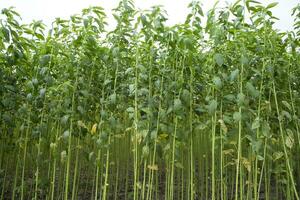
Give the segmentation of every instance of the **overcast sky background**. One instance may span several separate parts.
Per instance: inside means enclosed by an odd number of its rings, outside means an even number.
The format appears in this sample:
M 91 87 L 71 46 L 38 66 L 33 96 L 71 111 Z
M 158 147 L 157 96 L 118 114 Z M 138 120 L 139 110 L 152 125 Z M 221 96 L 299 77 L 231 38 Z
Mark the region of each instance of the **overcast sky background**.
M 21 14 L 24 23 L 28 23 L 34 20 L 42 20 L 48 27 L 56 17 L 67 18 L 74 14 L 80 13 L 81 10 L 90 6 L 100 6 L 104 8 L 108 17 L 108 22 L 112 28 L 115 24 L 112 15 L 112 9 L 118 5 L 119 0 L 47 0 L 49 1 L 41 0 L 0 0 L 0 9 L 6 8 L 12 6 Z M 142 9 L 147 9 L 154 5 L 163 5 L 168 14 L 168 24 L 171 25 L 184 22 L 188 11 L 187 6 L 190 0 L 135 0 L 136 8 Z M 291 16 L 291 11 L 300 1 L 298 0 L 256 0 L 264 3 L 265 5 L 274 2 L 278 2 L 277 7 L 272 9 L 273 15 L 280 19 L 275 25 L 275 28 L 285 31 L 292 30 L 293 20 Z M 202 0 L 203 7 L 203 11 L 206 12 L 212 7 L 216 0 Z M 220 6 L 229 3 L 235 2 L 235 0 L 220 0 Z

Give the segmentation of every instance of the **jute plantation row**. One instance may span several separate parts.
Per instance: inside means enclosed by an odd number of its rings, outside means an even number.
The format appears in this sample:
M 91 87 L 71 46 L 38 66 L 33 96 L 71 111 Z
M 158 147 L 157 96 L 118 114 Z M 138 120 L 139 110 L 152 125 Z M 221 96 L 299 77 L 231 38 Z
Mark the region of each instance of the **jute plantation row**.
M 299 127 L 300 93 L 300 4 L 291 11 L 295 21 L 294 31 L 282 33 L 272 27 L 277 18 L 270 12 L 276 3 L 265 6 L 253 0 L 238 1 L 227 7 L 215 6 L 204 15 L 199 2 L 193 2 L 189 5 L 190 13 L 184 23 L 173 26 L 166 26 L 167 15 L 162 7 L 155 6 L 145 11 L 138 11 L 130 0 L 122 0 L 113 12 L 117 25 L 113 31 L 108 32 L 104 10 L 100 7 L 91 7 L 83 10 L 81 14 L 72 16 L 67 20 L 57 18 L 48 29 L 40 20 L 27 25 L 21 24 L 20 15 L 12 8 L 2 9 L 0 21 L 0 199 L 44 199 L 48 200 L 87 199 L 169 200 L 176 199 L 248 200 L 271 199 L 299 200 L 300 186 L 300 132 Z

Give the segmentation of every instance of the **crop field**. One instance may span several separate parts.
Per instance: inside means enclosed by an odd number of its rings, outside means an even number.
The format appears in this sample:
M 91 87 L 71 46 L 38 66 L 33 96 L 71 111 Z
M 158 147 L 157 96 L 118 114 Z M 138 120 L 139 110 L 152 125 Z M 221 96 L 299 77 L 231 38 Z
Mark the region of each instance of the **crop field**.
M 117 25 L 109 32 L 104 8 L 90 7 L 66 20 L 58 18 L 47 28 L 40 20 L 24 25 L 15 8 L 3 8 L 0 15 L 0 200 L 161 200 L 299 200 L 300 188 L 300 4 L 290 11 L 294 21 L 294 31 L 281 32 L 272 26 L 278 19 L 271 13 L 277 3 L 265 5 L 253 0 L 238 1 L 226 7 L 214 6 L 211 10 L 203 11 L 200 2 L 189 3 L 189 12 L 184 23 L 171 26 L 167 25 L 167 14 L 161 6 L 154 6 L 144 11 L 138 10 L 131 0 L 122 0 L 113 11 Z

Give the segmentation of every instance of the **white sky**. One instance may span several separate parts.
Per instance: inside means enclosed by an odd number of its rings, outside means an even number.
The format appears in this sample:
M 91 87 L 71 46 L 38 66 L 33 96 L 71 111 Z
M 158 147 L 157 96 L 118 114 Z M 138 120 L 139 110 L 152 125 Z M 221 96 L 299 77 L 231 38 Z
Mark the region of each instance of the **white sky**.
M 0 0 L 0 9 L 12 6 L 16 7 L 17 12 L 21 14 L 24 23 L 28 23 L 34 20 L 43 20 L 44 23 L 49 26 L 56 17 L 67 18 L 73 14 L 80 13 L 81 9 L 91 6 L 100 6 L 104 8 L 108 17 L 108 23 L 114 25 L 111 9 L 115 8 L 120 0 L 47 0 Z M 168 14 L 168 24 L 183 23 L 188 12 L 187 5 L 192 0 L 135 0 L 136 7 L 140 9 L 147 9 L 154 5 L 163 5 Z M 299 0 L 256 0 L 267 4 L 275 1 L 279 2 L 278 6 L 272 10 L 274 15 L 280 19 L 275 25 L 275 27 L 283 31 L 292 30 L 293 19 L 291 16 L 291 9 L 296 6 L 296 4 L 300 2 Z M 202 0 L 203 8 L 204 13 L 208 11 L 217 0 Z M 235 0 L 220 0 L 220 5 L 225 5 L 227 1 L 228 3 L 235 2 Z

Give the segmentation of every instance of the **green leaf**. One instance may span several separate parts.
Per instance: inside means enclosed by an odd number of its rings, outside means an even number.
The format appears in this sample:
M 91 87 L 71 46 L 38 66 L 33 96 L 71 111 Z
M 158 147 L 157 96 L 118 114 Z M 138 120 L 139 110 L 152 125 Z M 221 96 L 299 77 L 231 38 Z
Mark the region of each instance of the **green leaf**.
M 289 129 L 287 129 L 287 135 L 285 139 L 285 143 L 287 147 L 291 149 L 294 145 L 294 139 L 293 132 Z
M 257 117 L 252 124 L 251 128 L 254 129 L 256 129 L 260 127 L 260 121 L 258 117 Z
M 286 101 L 282 101 L 283 105 L 287 107 L 291 112 L 292 110 L 292 108 L 290 104 Z
M 174 102 L 174 110 L 175 112 L 179 111 L 182 107 L 182 103 L 180 99 L 175 99 Z
M 237 122 L 241 121 L 241 119 L 242 117 L 240 112 L 234 112 L 233 117 L 234 121 Z
M 117 97 L 116 93 L 114 93 L 110 95 L 109 98 L 109 102 L 112 104 L 116 104 Z
M 42 56 L 41 55 L 40 62 L 41 67 L 42 66 L 46 66 L 50 61 L 51 56 L 47 54 Z
M 220 124 L 221 129 L 224 135 L 225 134 L 228 132 L 228 129 L 226 125 L 222 119 L 219 119 L 218 121 Z
M 157 132 L 158 131 L 155 130 L 151 131 L 150 135 L 151 139 L 156 139 L 157 137 Z
M 175 165 L 176 168 L 183 169 L 184 167 L 180 162 L 176 162 Z
M 237 102 L 239 106 L 241 106 L 245 104 L 245 95 L 243 93 L 239 93 L 237 96 Z
M 252 147 L 254 151 L 254 153 L 255 151 L 257 155 L 258 154 L 261 147 L 262 146 L 262 142 L 259 140 L 253 140 L 251 143 Z
M 235 99 L 235 95 L 231 94 L 227 94 L 229 95 L 225 95 L 224 98 L 229 101 L 234 101 Z
M 45 40 L 44 36 L 42 34 L 36 33 L 35 34 L 35 35 L 38 39 L 43 40 Z
M 266 121 L 265 120 L 262 124 L 262 134 L 266 137 L 270 137 L 270 131 L 271 129 L 269 123 Z
M 230 77 L 230 81 L 232 82 L 236 80 L 239 74 L 239 69 L 235 69 L 235 70 L 231 72 Z
M 218 53 L 217 53 L 214 55 L 214 59 L 216 63 L 220 66 L 222 66 L 224 63 L 224 59 L 222 54 Z
M 284 155 L 284 153 L 282 152 L 277 152 L 273 153 L 273 160 L 275 161 L 283 157 Z
M 67 140 L 70 134 L 69 130 L 67 130 L 65 131 L 64 132 L 62 136 L 62 138 L 66 140 L 66 138 Z
M 218 77 L 214 77 L 213 80 L 213 82 L 215 86 L 217 89 L 221 89 L 222 87 L 222 82 L 220 78 Z
M 2 32 L 4 36 L 6 42 L 9 42 L 10 41 L 10 37 L 9 30 L 7 28 L 3 27 L 2 28 Z
M 62 163 L 66 161 L 67 156 L 67 152 L 65 150 L 61 152 L 61 161 Z
M 248 65 L 249 61 L 247 57 L 243 56 L 240 58 L 240 61 L 243 66 L 244 65 Z
M 190 93 L 187 89 L 183 89 L 181 96 L 183 101 L 186 105 L 189 105 L 190 101 L 189 103 L 190 99 Z
M 259 96 L 259 91 L 257 90 L 256 89 L 252 84 L 253 83 L 247 82 L 245 87 L 246 87 L 247 90 L 251 96 L 256 98 L 257 97 Z
M 216 100 L 211 100 L 208 106 L 207 105 L 208 113 L 212 115 L 212 113 L 213 115 L 216 110 L 218 105 L 218 104 Z
M 149 147 L 150 146 L 146 145 L 144 146 L 143 146 L 142 150 L 142 154 L 143 158 L 147 158 L 149 154 L 149 150 L 150 152 Z
M 288 120 L 292 120 L 292 117 L 289 112 L 288 112 L 284 110 L 281 112 L 281 116 L 287 118 Z
M 128 107 L 126 110 L 127 112 L 132 113 L 134 112 L 134 108 L 132 107 Z
M 268 9 L 272 8 L 278 5 L 278 2 L 274 2 L 270 4 L 265 8 Z

